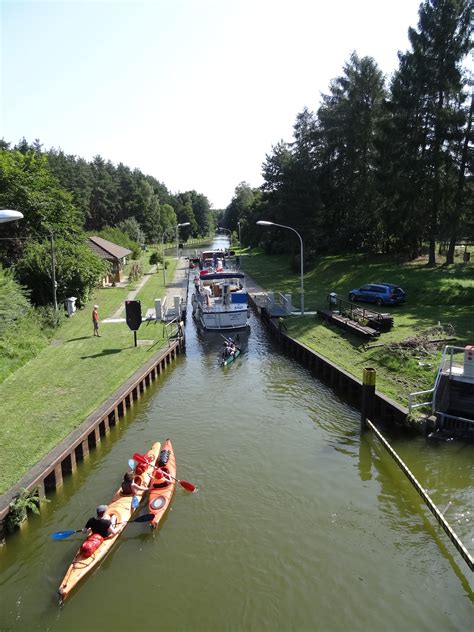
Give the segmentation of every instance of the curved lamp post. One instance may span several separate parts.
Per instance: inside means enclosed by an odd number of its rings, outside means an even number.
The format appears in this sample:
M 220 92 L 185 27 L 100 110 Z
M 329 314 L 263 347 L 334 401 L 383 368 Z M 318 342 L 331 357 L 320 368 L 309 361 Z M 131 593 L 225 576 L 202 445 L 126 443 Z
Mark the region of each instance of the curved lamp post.
M 190 224 L 190 222 L 186 222 L 182 223 L 178 223 L 176 226 L 176 257 L 178 260 L 179 256 L 179 246 L 178 241 L 179 237 L 178 232 L 179 227 L 189 226 Z
M 226 228 L 227 227 L 218 226 L 218 229 L 221 230 L 227 231 L 229 234 L 230 239 L 232 234 L 231 230 Z
M 269 226 L 275 226 L 283 228 L 288 229 L 296 233 L 299 238 L 300 242 L 300 260 L 301 265 L 300 272 L 301 298 L 301 316 L 304 316 L 304 294 L 303 271 L 303 241 L 301 235 L 293 228 L 289 226 L 283 225 L 268 221 L 261 220 L 256 222 L 258 225 Z
M 0 223 L 4 223 L 9 222 L 16 221 L 20 219 L 23 219 L 23 214 L 20 212 L 15 210 L 9 209 L 0 209 Z

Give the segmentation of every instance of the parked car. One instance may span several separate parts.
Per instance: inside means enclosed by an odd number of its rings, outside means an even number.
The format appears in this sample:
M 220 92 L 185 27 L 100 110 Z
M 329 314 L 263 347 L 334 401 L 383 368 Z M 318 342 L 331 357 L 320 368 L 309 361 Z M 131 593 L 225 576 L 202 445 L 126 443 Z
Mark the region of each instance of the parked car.
M 354 302 L 358 301 L 374 303 L 380 306 L 385 305 L 394 305 L 402 303 L 406 300 L 406 294 L 403 289 L 393 284 L 381 283 L 371 283 L 350 291 L 349 296 L 349 300 Z

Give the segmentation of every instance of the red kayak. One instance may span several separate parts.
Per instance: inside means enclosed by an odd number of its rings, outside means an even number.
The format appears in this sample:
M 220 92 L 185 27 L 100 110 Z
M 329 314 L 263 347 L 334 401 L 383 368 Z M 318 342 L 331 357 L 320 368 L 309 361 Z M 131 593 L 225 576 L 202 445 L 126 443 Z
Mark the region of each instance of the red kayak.
M 170 439 L 167 439 L 162 445 L 161 451 L 155 467 L 153 475 L 149 485 L 149 513 L 155 515 L 150 524 L 152 528 L 156 528 L 170 505 L 176 484 L 176 461 L 175 456 Z

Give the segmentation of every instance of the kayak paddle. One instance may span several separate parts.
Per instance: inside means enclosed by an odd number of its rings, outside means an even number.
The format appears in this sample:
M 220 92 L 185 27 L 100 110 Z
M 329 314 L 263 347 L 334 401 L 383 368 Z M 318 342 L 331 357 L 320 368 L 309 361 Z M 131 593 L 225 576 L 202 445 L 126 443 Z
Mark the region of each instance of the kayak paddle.
M 166 475 L 179 483 L 182 487 L 188 491 L 193 492 L 197 490 L 197 487 L 191 483 L 187 481 L 181 480 L 171 476 L 170 474 L 166 472 Z M 135 460 L 143 464 L 150 465 L 150 463 L 146 456 L 136 453 L 132 456 Z
M 54 540 L 61 540 L 67 538 L 76 533 L 83 532 L 83 529 L 76 529 L 78 530 L 59 531 L 52 534 L 51 537 Z M 154 514 L 145 514 L 135 519 L 115 524 L 126 524 L 134 522 L 144 523 L 145 522 L 150 522 L 154 518 Z
M 132 499 L 131 506 L 131 507 L 133 510 L 137 509 L 140 503 L 138 496 L 134 495 Z

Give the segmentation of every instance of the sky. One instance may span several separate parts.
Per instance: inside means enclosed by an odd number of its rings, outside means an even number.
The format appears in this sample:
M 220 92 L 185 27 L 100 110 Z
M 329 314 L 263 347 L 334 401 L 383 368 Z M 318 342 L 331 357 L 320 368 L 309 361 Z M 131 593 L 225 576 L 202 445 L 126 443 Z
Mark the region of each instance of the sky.
M 333 79 L 340 75 L 352 52 L 373 58 L 388 77 L 398 66 L 397 52 L 409 50 L 408 27 L 417 27 L 419 0 L 141 0 L 0 0 L 0 138 L 15 145 L 23 136 L 30 143 L 39 138 L 45 149 L 56 148 L 90 161 L 96 155 L 156 177 L 172 194 L 193 189 L 207 196 L 214 209 L 224 208 L 230 203 L 237 185 L 244 181 L 254 188 L 262 183 L 261 168 L 266 156 L 280 140 L 291 141 L 296 115 L 306 107 L 316 112 Z

